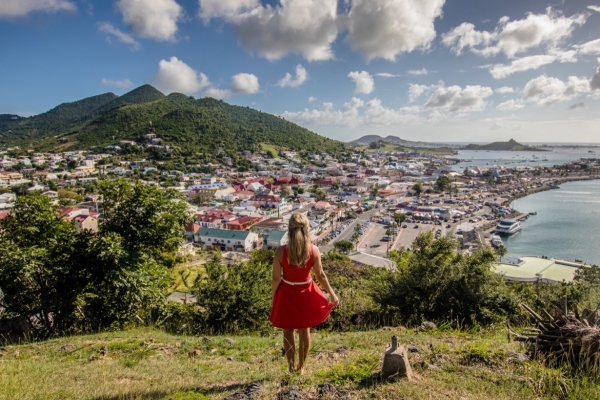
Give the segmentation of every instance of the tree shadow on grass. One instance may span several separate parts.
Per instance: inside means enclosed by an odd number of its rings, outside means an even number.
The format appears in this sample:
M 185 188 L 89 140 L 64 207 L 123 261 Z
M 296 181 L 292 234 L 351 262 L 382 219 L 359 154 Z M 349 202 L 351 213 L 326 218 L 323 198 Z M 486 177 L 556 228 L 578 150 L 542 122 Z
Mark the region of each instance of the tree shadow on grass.
M 167 400 L 171 399 L 176 400 L 198 400 L 228 393 L 233 394 L 246 388 L 253 383 L 261 383 L 263 380 L 246 383 L 238 383 L 226 385 L 203 386 L 199 386 L 166 391 L 158 390 L 140 393 L 133 392 L 119 395 L 107 396 L 101 396 L 93 398 L 93 400 L 131 400 L 136 399 Z

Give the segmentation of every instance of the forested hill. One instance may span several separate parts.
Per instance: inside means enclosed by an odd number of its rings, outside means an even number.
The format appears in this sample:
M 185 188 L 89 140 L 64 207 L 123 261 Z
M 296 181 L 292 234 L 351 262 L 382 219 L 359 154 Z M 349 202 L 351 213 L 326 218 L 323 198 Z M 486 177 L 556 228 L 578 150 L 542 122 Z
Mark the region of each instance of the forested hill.
M 44 113 L 27 118 L 4 114 L 0 114 L 0 140 L 18 140 L 20 135 L 29 133 L 33 136 L 39 133 L 40 136 L 58 133 L 85 121 L 86 119 L 91 117 L 97 109 L 118 98 L 118 96 L 112 93 L 107 93 L 72 102 L 63 103 L 52 109 Z
M 90 112 L 75 113 L 69 118 L 57 119 L 50 124 L 48 116 L 64 104 L 47 113 L 28 118 L 10 119 L 14 116 L 0 116 L 0 122 L 5 121 L 0 132 L 0 145 L 18 145 L 44 151 L 49 150 L 99 149 L 122 140 L 144 141 L 151 121 L 153 132 L 172 148 L 174 155 L 201 162 L 214 160 L 217 148 L 222 148 L 224 154 L 236 158 L 242 149 L 258 150 L 263 144 L 277 148 L 304 151 L 329 151 L 335 153 L 345 148 L 342 143 L 326 138 L 279 117 L 245 107 L 231 105 L 211 98 L 196 99 L 176 92 L 166 96 L 149 85 L 145 85 L 117 98 L 111 94 L 102 96 L 110 101 L 98 102 L 98 107 Z M 78 117 L 83 117 L 77 125 L 71 122 Z M 63 123 L 62 128 L 57 130 L 58 122 Z
M 463 146 L 463 150 L 481 150 L 504 151 L 543 151 L 543 149 L 536 148 L 521 144 L 512 139 L 506 142 L 494 142 L 486 145 L 482 145 L 470 144 L 464 147 Z

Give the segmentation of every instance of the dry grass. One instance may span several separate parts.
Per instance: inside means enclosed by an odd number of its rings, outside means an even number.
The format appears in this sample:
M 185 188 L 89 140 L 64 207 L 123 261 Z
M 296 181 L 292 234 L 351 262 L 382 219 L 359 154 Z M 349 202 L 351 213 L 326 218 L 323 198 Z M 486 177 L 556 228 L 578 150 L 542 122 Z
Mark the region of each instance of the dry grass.
M 126 331 L 57 339 L 38 343 L 6 346 L 0 358 L 0 399 L 188 399 L 224 398 L 254 381 L 265 387 L 262 398 L 272 398 L 286 385 L 296 385 L 308 396 L 316 397 L 318 385 L 329 382 L 348 389 L 353 398 L 386 399 L 513 399 L 559 398 L 561 382 L 568 380 L 557 370 L 547 370 L 537 363 L 514 364 L 507 361 L 506 352 L 512 349 L 522 350 L 517 343 L 507 343 L 505 331 L 470 336 L 452 332 L 417 333 L 401 329 L 385 329 L 373 331 L 348 333 L 314 333 L 309 365 L 304 376 L 285 374 L 285 361 L 281 354 L 281 335 L 278 331 L 269 337 L 247 336 L 231 336 L 234 344 L 228 344 L 224 336 L 207 338 L 175 336 L 154 329 L 135 329 Z M 378 377 L 382 353 L 393 334 L 397 334 L 401 343 L 418 347 L 419 353 L 410 353 L 416 378 L 411 383 L 407 379 L 385 382 Z M 570 397 L 585 399 L 600 398 L 595 386 L 584 382 L 575 385 L 570 381 Z M 60 348 L 72 343 L 73 348 Z

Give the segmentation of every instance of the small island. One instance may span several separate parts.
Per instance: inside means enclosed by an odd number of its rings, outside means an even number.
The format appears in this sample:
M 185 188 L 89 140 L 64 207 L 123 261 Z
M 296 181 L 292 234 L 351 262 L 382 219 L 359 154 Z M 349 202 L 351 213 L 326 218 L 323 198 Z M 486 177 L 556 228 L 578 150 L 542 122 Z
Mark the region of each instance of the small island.
M 488 144 L 484 145 L 470 144 L 463 147 L 462 150 L 480 150 L 503 151 L 548 151 L 541 148 L 533 147 L 525 145 L 519 143 L 513 139 L 511 139 L 507 142 L 495 142 Z

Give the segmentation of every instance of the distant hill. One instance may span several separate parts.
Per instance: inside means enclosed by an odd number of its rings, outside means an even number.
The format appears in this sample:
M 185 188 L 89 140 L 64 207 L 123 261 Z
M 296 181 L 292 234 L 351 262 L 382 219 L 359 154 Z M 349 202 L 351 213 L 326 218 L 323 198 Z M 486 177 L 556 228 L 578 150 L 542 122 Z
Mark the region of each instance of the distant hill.
M 368 145 L 374 142 L 380 141 L 384 143 L 389 143 L 396 144 L 401 146 L 417 148 L 435 148 L 447 146 L 447 145 L 439 143 L 435 143 L 418 141 L 412 141 L 403 139 L 396 136 L 390 135 L 384 138 L 378 135 L 367 135 L 348 143 L 360 145 Z
M 345 149 L 343 143 L 326 138 L 277 116 L 244 107 L 236 106 L 210 98 L 197 99 L 176 92 L 166 96 L 151 86 L 146 84 L 118 98 L 112 94 L 97 96 L 72 103 L 66 103 L 48 112 L 34 117 L 13 119 L 13 116 L 0 115 L 0 121 L 6 121 L 0 134 L 0 144 L 25 146 L 44 151 L 58 150 L 95 149 L 104 151 L 107 145 L 114 144 L 121 140 L 133 140 L 141 144 L 145 142 L 145 135 L 151 130 L 172 148 L 167 154 L 155 154 L 157 150 L 149 150 L 156 157 L 201 164 L 218 161 L 223 157 L 231 157 L 233 166 L 248 162 L 240 156 L 242 150 L 260 150 L 264 143 L 279 148 L 307 152 L 327 151 L 335 154 Z M 57 118 L 55 123 L 49 124 L 49 115 L 56 115 L 57 108 L 66 109 L 65 105 L 79 104 L 68 118 Z M 93 105 L 91 99 L 97 99 Z
M 511 139 L 507 142 L 494 142 L 489 144 L 483 145 L 470 144 L 461 148 L 464 150 L 482 150 L 505 151 L 545 151 L 539 148 L 527 146 L 519 143 L 513 139 Z

